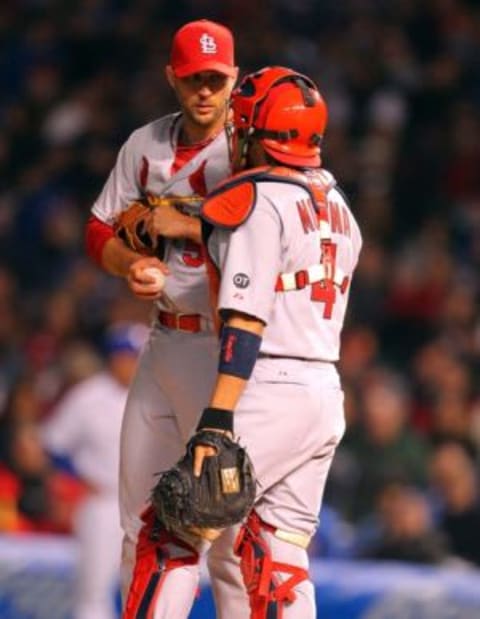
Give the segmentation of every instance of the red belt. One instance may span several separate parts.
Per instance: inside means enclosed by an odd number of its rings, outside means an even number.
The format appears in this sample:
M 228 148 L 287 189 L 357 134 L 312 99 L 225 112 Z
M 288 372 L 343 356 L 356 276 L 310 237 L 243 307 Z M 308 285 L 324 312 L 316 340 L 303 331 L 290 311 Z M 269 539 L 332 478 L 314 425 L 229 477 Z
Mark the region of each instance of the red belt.
M 201 318 L 200 314 L 188 314 L 172 313 L 160 310 L 158 313 L 158 320 L 161 325 L 169 329 L 185 332 L 196 333 L 202 331 Z

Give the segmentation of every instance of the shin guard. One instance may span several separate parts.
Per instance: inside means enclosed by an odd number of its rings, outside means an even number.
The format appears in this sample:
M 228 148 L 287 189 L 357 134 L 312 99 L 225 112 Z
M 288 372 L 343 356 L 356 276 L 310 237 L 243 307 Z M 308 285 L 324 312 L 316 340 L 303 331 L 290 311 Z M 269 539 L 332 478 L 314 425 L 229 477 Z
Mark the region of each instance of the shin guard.
M 149 507 L 142 516 L 143 525 L 139 534 L 136 552 L 135 567 L 122 619 L 153 619 L 155 603 L 161 591 L 162 585 L 169 571 L 179 567 L 198 564 L 199 560 L 199 553 L 191 546 L 165 530 L 158 522 L 151 507 Z M 174 547 L 185 550 L 185 553 L 176 553 L 172 557 L 168 547 Z
M 267 540 L 262 535 L 262 530 L 275 534 L 276 528 L 262 521 L 256 513 L 252 512 L 247 521 L 241 530 L 235 544 L 235 552 L 240 558 L 240 566 L 249 597 L 251 613 L 250 619 L 282 619 L 284 604 L 294 602 L 296 595 L 293 589 L 299 583 L 308 578 L 308 572 L 301 567 L 273 561 L 270 547 Z M 275 573 L 283 573 L 291 575 L 283 581 Z

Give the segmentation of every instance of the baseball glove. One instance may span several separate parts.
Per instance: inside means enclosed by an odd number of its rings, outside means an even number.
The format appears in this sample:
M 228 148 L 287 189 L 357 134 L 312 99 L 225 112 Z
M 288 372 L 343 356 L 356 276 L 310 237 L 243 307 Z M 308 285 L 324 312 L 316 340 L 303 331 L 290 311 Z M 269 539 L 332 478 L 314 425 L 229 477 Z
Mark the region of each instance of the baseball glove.
M 156 515 L 166 528 L 172 531 L 195 529 L 220 529 L 240 522 L 251 510 L 255 497 L 256 483 L 252 465 L 246 450 L 224 433 L 208 430 L 199 430 L 189 442 L 184 457 L 174 466 L 160 476 L 152 492 L 152 502 Z M 212 446 L 216 450 L 216 455 L 204 458 L 201 475 L 196 478 L 193 473 L 193 462 L 195 447 L 200 444 Z
M 152 208 L 147 201 L 138 200 L 131 203 L 118 217 L 114 224 L 114 229 L 116 236 L 122 240 L 129 248 L 143 255 L 157 255 L 158 243 L 158 239 L 152 239 L 147 230 L 147 222 L 152 212 Z

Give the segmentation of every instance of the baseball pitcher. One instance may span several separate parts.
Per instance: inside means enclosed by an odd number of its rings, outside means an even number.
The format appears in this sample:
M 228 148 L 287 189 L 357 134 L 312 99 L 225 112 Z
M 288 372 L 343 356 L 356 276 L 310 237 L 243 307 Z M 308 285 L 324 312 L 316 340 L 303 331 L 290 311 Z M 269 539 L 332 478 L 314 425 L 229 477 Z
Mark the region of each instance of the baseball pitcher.
M 205 20 L 186 23 L 174 36 L 166 78 L 178 97 L 181 111 L 156 120 L 133 132 L 121 149 L 116 164 L 92 209 L 92 216 L 87 226 L 86 243 L 89 254 L 108 273 L 124 277 L 133 293 L 140 298 L 154 301 L 152 330 L 139 362 L 139 367 L 129 393 L 121 434 L 120 479 L 120 501 L 121 523 L 124 533 L 122 562 L 123 598 L 129 589 L 135 558 L 151 540 L 152 530 L 139 539 L 140 517 L 149 501 L 156 474 L 169 468 L 180 456 L 198 421 L 200 403 L 207 404 L 214 382 L 218 344 L 211 315 L 199 215 L 200 198 L 231 173 L 228 127 L 228 103 L 237 74 L 231 32 L 222 25 Z M 161 545 L 164 556 L 172 556 L 175 564 L 162 565 L 164 578 L 150 589 L 149 612 L 154 612 L 155 619 L 187 616 L 193 602 L 198 582 L 198 556 L 196 548 L 171 536 Z M 232 546 L 233 532 L 227 531 L 215 543 L 210 554 L 209 564 L 215 595 L 222 598 L 220 616 L 231 619 L 238 608 L 248 608 L 248 602 Z M 146 617 L 146 603 L 132 615 L 131 606 L 124 612 L 126 617 Z M 183 579 L 180 594 L 178 575 Z

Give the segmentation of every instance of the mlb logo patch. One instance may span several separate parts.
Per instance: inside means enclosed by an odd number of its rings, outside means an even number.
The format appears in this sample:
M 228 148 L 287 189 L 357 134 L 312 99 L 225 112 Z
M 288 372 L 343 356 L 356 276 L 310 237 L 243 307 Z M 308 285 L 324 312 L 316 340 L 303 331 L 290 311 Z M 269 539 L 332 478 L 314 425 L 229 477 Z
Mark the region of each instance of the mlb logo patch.
M 207 33 L 203 33 L 199 40 L 201 48 L 201 52 L 204 54 L 215 54 L 217 51 L 217 45 L 215 40 L 212 36 Z

